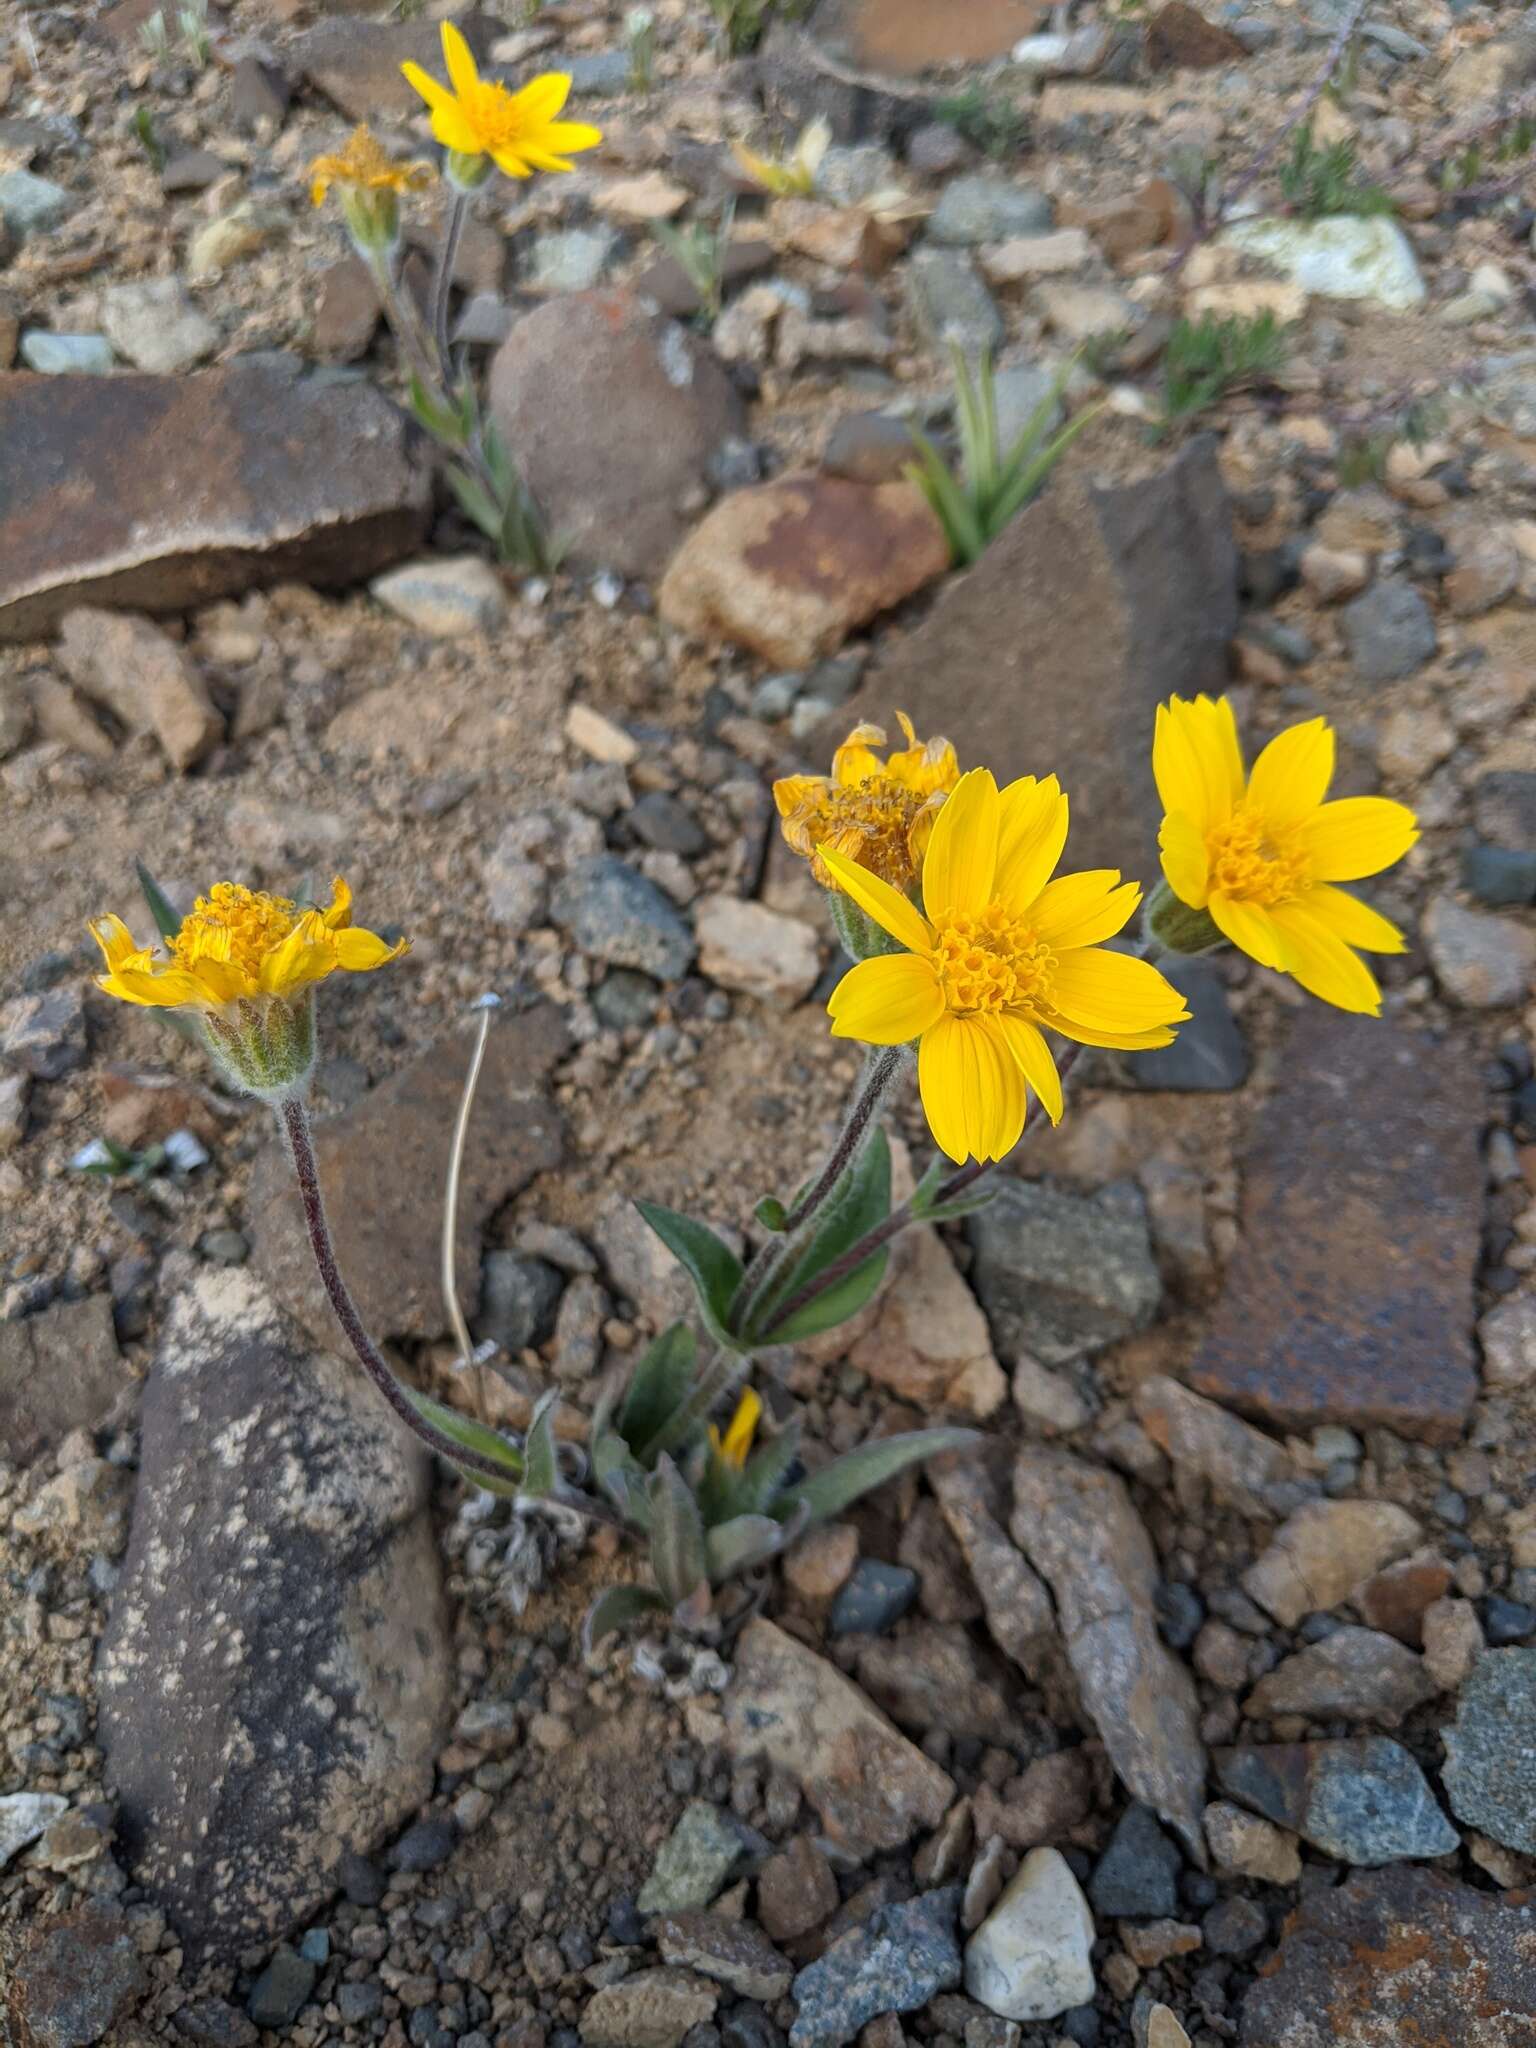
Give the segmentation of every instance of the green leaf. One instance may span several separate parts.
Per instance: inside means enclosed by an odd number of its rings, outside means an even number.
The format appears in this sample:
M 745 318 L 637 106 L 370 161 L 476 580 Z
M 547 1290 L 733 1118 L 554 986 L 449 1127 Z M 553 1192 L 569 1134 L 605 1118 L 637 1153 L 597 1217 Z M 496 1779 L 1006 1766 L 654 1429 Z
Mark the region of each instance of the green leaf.
M 183 921 L 141 858 L 135 862 L 136 873 L 141 890 L 161 938 L 169 942 L 175 938 Z
M 803 1507 L 812 1524 L 842 1512 L 857 1499 L 920 1461 L 979 1442 L 979 1432 L 954 1426 L 901 1434 L 868 1442 L 832 1461 L 779 1498 L 778 1513 Z
M 464 1474 L 475 1486 L 499 1495 L 513 1496 L 521 1489 L 524 1473 L 524 1458 L 520 1449 L 500 1433 L 453 1408 L 401 1382 L 401 1390 L 418 1414 L 439 1432 L 463 1448 L 495 1461 L 507 1470 L 507 1482 L 503 1484 L 475 1469 Z
M 652 1202 L 637 1200 L 636 1206 L 641 1216 L 682 1265 L 692 1281 L 705 1323 L 718 1342 L 735 1351 L 745 1348 L 729 1328 L 727 1320 L 731 1303 L 744 1274 L 740 1260 L 706 1224 Z
M 492 541 L 499 540 L 504 516 L 479 481 L 461 469 L 450 467 L 446 473 L 447 484 L 467 517 Z
M 786 1475 L 800 1453 L 800 1431 L 796 1423 L 789 1423 L 779 1435 L 764 1442 L 750 1457 L 743 1471 L 738 1492 L 745 1512 L 767 1512 L 780 1492 Z
M 889 1255 L 888 1247 L 881 1248 L 833 1286 L 806 1303 L 785 1321 L 779 1324 L 761 1341 L 765 1344 L 779 1345 L 801 1341 L 838 1325 L 858 1313 L 875 1294 L 883 1278 Z
M 697 1341 L 691 1328 L 680 1322 L 667 1327 L 648 1347 L 637 1364 L 619 1410 L 616 1427 L 619 1437 L 631 1452 L 639 1449 L 659 1431 L 688 1394 L 697 1366 Z
M 954 560 L 963 564 L 973 563 L 984 550 L 985 542 L 974 508 L 962 486 L 957 482 L 939 451 L 927 437 L 909 423 L 908 432 L 918 452 L 918 461 L 908 467 L 905 473 L 924 492 L 945 530 Z
M 465 436 L 462 421 L 457 411 L 435 398 L 428 392 L 419 375 L 413 373 L 409 385 L 409 400 L 412 412 L 425 429 L 439 442 L 450 448 L 462 447 Z
M 620 1585 L 607 1588 L 593 1601 L 583 1621 L 582 1640 L 584 1654 L 590 1655 L 594 1647 L 605 1635 L 622 1629 L 643 1615 L 667 1612 L 667 1603 L 657 1591 L 640 1585 Z
M 520 1491 L 523 1496 L 534 1500 L 552 1498 L 558 1494 L 561 1484 L 558 1449 L 554 1435 L 553 1418 L 558 1397 L 552 1392 L 543 1396 L 536 1405 L 524 1446 L 524 1478 Z
M 961 1195 L 949 1201 L 937 1204 L 925 1211 L 921 1219 L 926 1224 L 936 1224 L 957 1220 L 975 1213 L 991 1204 L 1001 1190 L 997 1184 L 992 1184 Z
M 669 1455 L 662 1454 L 649 1489 L 651 1516 L 651 1564 L 657 1585 L 669 1606 L 676 1608 L 707 1582 L 705 1531 L 697 1503 Z
M 716 1585 L 771 1558 L 784 1546 L 785 1534 L 783 1526 L 771 1517 L 763 1514 L 745 1513 L 710 1528 L 706 1538 L 706 1555 L 710 1584 Z
M 789 1214 L 783 1203 L 776 1197 L 769 1195 L 760 1199 L 753 1212 L 756 1220 L 766 1229 L 775 1233 L 783 1232 Z
M 1105 407 L 1102 402 L 1083 409 L 1027 464 L 1013 478 L 1008 488 L 1001 493 L 993 512 L 993 531 L 1004 525 L 1038 493 L 1050 473 L 1070 445 L 1098 416 Z
M 882 1128 L 874 1125 L 814 1219 L 800 1232 L 800 1243 L 787 1258 L 751 1316 L 746 1335 L 757 1343 L 793 1341 L 777 1325 L 779 1308 L 889 1216 L 891 1175 L 889 1143 Z M 810 1329 L 800 1327 L 802 1317 L 821 1305 L 810 1304 L 793 1318 L 797 1335 L 811 1334 Z M 817 1322 L 815 1328 L 832 1327 L 829 1323 Z

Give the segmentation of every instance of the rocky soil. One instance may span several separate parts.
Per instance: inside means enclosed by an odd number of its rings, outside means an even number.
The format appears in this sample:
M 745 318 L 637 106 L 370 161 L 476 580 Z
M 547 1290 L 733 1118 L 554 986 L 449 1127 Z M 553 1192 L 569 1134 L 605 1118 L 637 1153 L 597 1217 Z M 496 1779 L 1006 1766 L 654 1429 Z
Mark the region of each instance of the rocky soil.
M 365 117 L 402 152 L 427 146 L 399 60 L 436 61 L 436 10 L 236 0 L 147 49 L 148 3 L 27 5 L 0 21 L 0 2003 L 17 2048 L 338 2042 L 421 2048 L 1217 2048 L 1473 2048 L 1536 2042 L 1536 989 L 1536 172 L 1498 151 L 1536 82 L 1536 34 L 1517 6 L 1386 0 L 1360 15 L 1313 122 L 1392 208 L 1309 223 L 1285 208 L 1286 131 L 1345 17 L 1333 6 L 823 0 L 728 58 L 700 0 L 658 4 L 654 79 L 636 85 L 621 7 L 585 0 L 454 10 L 493 76 L 560 66 L 607 140 L 571 177 L 487 188 L 462 249 L 453 318 L 569 556 L 552 579 L 496 571 L 401 417 L 394 351 L 333 220 L 309 209 L 303 167 Z M 468 1405 L 437 1283 L 437 1207 L 474 997 L 501 995 L 464 1181 L 458 1274 L 476 1334 L 500 1348 L 481 1395 L 512 1426 L 553 1383 L 568 1435 L 687 1294 L 626 1203 L 641 1192 L 736 1225 L 828 1135 L 856 1063 L 825 1031 L 835 951 L 816 888 L 776 837 L 768 781 L 898 707 L 1001 773 L 1057 771 L 1074 799 L 1076 861 L 1154 873 L 1151 707 L 1195 688 L 1231 689 L 1250 744 L 1319 711 L 1339 727 L 1343 786 L 1413 802 L 1424 839 L 1372 895 L 1408 931 L 1379 1022 L 1326 1014 L 1238 958 L 1186 969 L 1193 1021 L 1167 1052 L 1086 1062 L 1068 1121 L 1029 1137 L 990 1210 L 904 1248 L 865 1315 L 761 1374 L 771 1417 L 803 1419 L 812 1457 L 932 1416 L 976 1422 L 985 1451 L 907 1479 L 801 1547 L 723 1658 L 634 1643 L 582 1660 L 580 1614 L 634 1559 L 514 1526 L 412 1455 L 335 1349 L 264 1113 L 227 1099 L 165 1021 L 97 996 L 83 920 L 111 906 L 141 926 L 135 858 L 180 902 L 222 873 L 286 891 L 345 872 L 370 923 L 414 938 L 402 968 L 325 992 L 319 1143 L 346 1267 L 403 1371 Z M 1000 410 L 1017 422 L 1077 350 L 1067 401 L 1107 403 L 1045 492 L 963 576 L 903 473 L 909 420 L 949 433 L 948 341 L 998 352 Z M 1177 318 L 1268 309 L 1289 325 L 1272 377 L 1162 431 L 1163 357 Z M 710 221 L 737 198 L 724 308 L 712 329 L 647 223 Z M 728 147 L 782 149 L 817 115 L 834 133 L 813 194 L 765 199 Z M 893 1126 L 921 1167 L 923 1127 L 908 1103 Z

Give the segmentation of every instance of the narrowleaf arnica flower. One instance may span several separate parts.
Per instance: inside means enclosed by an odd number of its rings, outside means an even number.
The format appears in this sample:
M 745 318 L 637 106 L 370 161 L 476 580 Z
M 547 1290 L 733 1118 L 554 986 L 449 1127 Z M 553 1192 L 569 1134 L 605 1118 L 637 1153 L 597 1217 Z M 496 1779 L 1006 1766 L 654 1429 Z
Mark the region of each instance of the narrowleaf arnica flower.
M 318 156 L 310 165 L 310 196 L 315 207 L 323 205 L 332 186 L 339 188 L 343 210 L 353 239 L 364 252 L 392 248 L 399 235 L 398 202 L 400 195 L 421 190 L 431 183 L 434 174 L 430 165 L 421 160 L 400 163 L 391 159 L 365 124 L 357 126 L 342 152 Z
M 918 1044 L 918 1080 L 923 1105 L 935 1142 L 955 1162 L 1000 1160 L 1021 1137 L 1031 1090 L 1055 1123 L 1063 1112 L 1062 1084 L 1045 1030 L 1085 1045 L 1137 1050 L 1166 1045 L 1188 1013 L 1181 995 L 1151 964 L 1102 945 L 1123 928 L 1140 901 L 1140 889 L 1110 869 L 1051 877 L 1065 845 L 1069 805 L 1055 778 L 1022 778 L 1000 791 L 990 771 L 977 769 L 962 777 L 940 810 L 922 866 L 923 911 L 878 877 L 830 848 L 823 855 L 837 882 L 906 951 L 861 961 L 844 976 L 828 1002 L 833 1034 L 877 1045 Z
M 525 179 L 539 172 L 563 172 L 575 169 L 568 156 L 600 144 L 603 132 L 592 125 L 559 119 L 571 88 L 570 76 L 559 72 L 542 73 L 515 93 L 497 82 L 482 80 L 468 43 L 451 21 L 441 24 L 442 49 L 450 83 L 446 86 L 412 61 L 402 64 L 403 75 L 430 107 L 434 138 L 448 151 L 447 176 L 463 190 L 485 182 L 493 165 L 511 178 Z
M 772 789 L 788 845 L 809 860 L 814 878 L 826 889 L 842 888 L 824 857 L 828 847 L 901 891 L 910 888 L 918 874 L 939 808 L 959 777 L 958 761 L 953 746 L 940 736 L 919 743 L 907 714 L 897 714 L 908 745 L 882 758 L 872 750 L 887 743 L 883 728 L 861 723 L 835 751 L 830 776 L 798 775 L 777 780 Z
M 1368 878 L 1398 861 L 1419 838 L 1415 814 L 1403 804 L 1370 795 L 1325 801 L 1335 766 L 1335 737 L 1326 719 L 1316 718 L 1282 732 L 1269 742 L 1246 773 L 1230 702 L 1202 697 L 1172 700 L 1158 709 L 1152 766 L 1165 813 L 1159 837 L 1165 881 L 1148 906 L 1148 928 L 1170 950 L 1196 952 L 1228 941 L 1266 967 L 1289 974 L 1309 993 L 1346 1011 L 1379 1015 L 1381 991 L 1358 952 L 1403 952 L 1403 936 L 1391 922 L 1337 884 Z
M 121 919 L 110 913 L 90 925 L 109 969 L 97 982 L 105 993 L 132 1004 L 193 1012 L 212 1056 L 234 1086 L 275 1104 L 303 1093 L 314 1063 L 313 985 L 336 971 L 370 972 L 400 957 L 409 947 L 404 939 L 393 944 L 351 923 L 351 890 L 337 877 L 329 907 L 300 909 L 294 902 L 230 882 L 217 883 L 195 903 L 164 951 L 139 946 Z

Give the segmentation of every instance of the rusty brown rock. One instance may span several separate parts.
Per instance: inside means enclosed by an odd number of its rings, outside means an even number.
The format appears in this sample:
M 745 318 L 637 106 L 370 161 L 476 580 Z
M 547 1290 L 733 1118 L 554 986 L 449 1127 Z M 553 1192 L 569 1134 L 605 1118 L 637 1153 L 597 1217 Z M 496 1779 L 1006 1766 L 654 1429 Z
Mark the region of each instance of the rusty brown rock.
M 1423 1646 L 1424 1617 L 1428 1609 L 1448 1592 L 1453 1574 L 1447 1561 L 1431 1552 L 1400 1560 L 1373 1575 L 1355 1595 L 1355 1601 L 1366 1623 L 1416 1650 Z
M 468 1054 L 466 1039 L 450 1036 L 364 1096 L 354 1107 L 315 1124 L 315 1145 L 339 1262 L 375 1335 L 433 1338 L 447 1333 L 435 1231 L 422 1229 L 423 1203 L 440 1201 Z M 563 1122 L 544 1090 L 551 1068 L 565 1048 L 565 1026 L 554 1006 L 540 1005 L 493 1028 L 470 1126 L 460 1191 L 457 1270 L 464 1311 L 472 1317 L 479 1302 L 479 1237 L 488 1215 L 563 1155 Z M 254 1264 L 284 1308 L 319 1342 L 336 1341 L 335 1319 L 314 1271 L 290 1161 L 276 1142 L 257 1161 L 248 1201 Z
M 1483 1194 L 1479 1141 L 1483 1107 L 1476 1069 L 1423 1033 L 1380 1021 L 1365 1029 L 1344 1014 L 1314 1006 L 1296 1014 L 1279 1069 L 1280 1083 L 1261 1111 L 1244 1166 L 1240 1248 L 1227 1269 L 1221 1300 L 1189 1376 L 1196 1389 L 1275 1427 L 1300 1430 L 1325 1422 L 1377 1426 L 1436 1443 L 1458 1437 L 1476 1391 L 1472 1335 Z
M 1205 1764 L 1195 1687 L 1188 1669 L 1162 1644 L 1153 1601 L 1160 1575 L 1156 1553 L 1122 1479 L 1065 1452 L 1026 1446 L 1016 1462 L 1011 1533 L 1053 1591 L 1062 1632 L 1086 1712 L 1095 1724 L 1111 1761 L 1130 1791 L 1175 1827 L 1202 1868 L 1206 1859 L 1201 1824 Z
M 108 1900 L 89 1900 L 71 1912 L 54 1917 L 35 1916 L 29 1932 L 25 1920 L 0 1931 L 0 2038 L 21 2048 L 88 2048 L 91 2043 L 122 2038 L 113 2026 L 144 1988 L 147 1973 L 127 1917 L 120 1905 Z M 16 2031 L 5 2025 L 8 2015 Z
M 911 76 L 937 65 L 983 62 L 1006 56 L 1015 42 L 1036 30 L 1046 10 L 1037 0 L 966 0 L 964 5 L 935 6 L 932 0 L 831 0 L 817 11 L 814 26 L 819 37 L 858 65 L 889 74 Z
M 800 668 L 835 651 L 853 631 L 939 577 L 949 566 L 949 547 L 937 519 L 914 484 L 902 482 L 871 486 L 810 472 L 737 491 L 714 509 L 683 545 L 668 570 L 658 595 L 665 621 L 703 639 L 740 645 L 783 668 Z
M 921 1828 L 936 1828 L 956 1796 L 953 1781 L 885 1718 L 855 1685 L 822 1658 L 766 1619 L 751 1621 L 738 1640 L 734 1680 L 725 1701 L 725 1747 L 734 1760 L 764 1759 L 799 1782 L 830 1839 L 861 1856 L 902 1846 Z
M 196 764 L 223 735 L 223 721 L 209 697 L 201 676 L 185 652 L 147 618 L 81 605 L 67 612 L 61 622 L 59 660 L 80 689 L 110 710 L 130 732 L 152 731 L 172 765 L 183 772 Z
M 840 1901 L 837 1883 L 827 1859 L 809 1835 L 800 1834 L 766 1862 L 758 1880 L 758 1916 L 769 1937 L 775 1941 L 793 1941 L 823 1924 L 838 1908 Z
M 871 669 L 858 692 L 820 726 L 807 743 L 812 759 L 826 758 L 859 718 L 888 723 L 892 705 L 908 710 L 920 733 L 945 733 L 966 762 L 986 762 L 1001 782 L 1051 766 L 1073 802 L 1073 865 L 1111 865 L 1136 876 L 1156 872 L 1159 816 L 1147 741 L 1157 703 L 1172 693 L 1220 692 L 1227 686 L 1228 650 L 1237 623 L 1237 552 L 1212 438 L 1200 436 L 1169 463 L 1137 482 L 1098 487 L 1069 461 L 968 572 L 945 587 L 923 621 Z M 975 687 L 957 687 L 956 678 L 978 679 Z
M 37 638 L 74 606 L 86 603 L 175 612 L 250 588 L 293 578 L 331 586 L 368 576 L 415 548 L 425 531 L 431 499 L 429 478 L 405 418 L 366 382 L 341 385 L 303 377 L 298 358 L 263 356 L 188 376 L 129 375 L 70 379 L 16 372 L 0 382 L 0 641 Z
M 1431 1870 L 1401 1867 L 1352 1875 L 1340 1888 L 1311 1892 L 1288 1922 L 1280 1949 L 1243 2004 L 1240 2048 L 1377 2048 L 1390 2041 L 1421 2048 L 1528 2048 L 1536 2034 L 1532 1986 L 1536 1981 L 1536 1917 L 1527 1901 L 1473 1888 Z
M 607 289 L 564 294 L 523 317 L 497 350 L 489 372 L 489 405 L 551 530 L 563 538 L 575 560 L 646 578 L 659 573 L 687 530 L 686 502 L 702 497 L 712 457 L 746 425 L 738 392 L 709 348 L 627 290 Z
M 1152 69 L 1207 69 L 1246 61 L 1251 53 L 1241 39 L 1229 29 L 1210 20 L 1186 0 L 1166 0 L 1147 23 L 1144 44 L 1147 60 Z

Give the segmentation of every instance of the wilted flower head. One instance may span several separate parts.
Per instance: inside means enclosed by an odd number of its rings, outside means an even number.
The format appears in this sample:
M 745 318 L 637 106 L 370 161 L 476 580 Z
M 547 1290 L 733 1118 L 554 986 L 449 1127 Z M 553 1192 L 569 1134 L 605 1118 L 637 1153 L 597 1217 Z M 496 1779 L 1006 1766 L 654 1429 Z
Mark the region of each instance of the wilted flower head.
M 441 41 L 451 86 L 445 86 L 412 61 L 401 65 L 405 78 L 430 106 L 432 133 L 449 153 L 449 177 L 470 186 L 488 173 L 487 159 L 510 177 L 523 179 L 539 171 L 558 172 L 574 170 L 568 154 L 595 147 L 603 138 L 597 127 L 558 119 L 572 86 L 570 76 L 556 71 L 539 75 L 515 93 L 497 82 L 481 80 L 473 55 L 460 30 L 446 20 L 441 26 Z
M 832 138 L 832 130 L 824 118 L 817 118 L 806 125 L 789 154 L 781 159 L 770 158 L 753 151 L 737 140 L 732 142 L 732 152 L 740 169 L 762 189 L 775 195 L 809 195 L 814 189 L 818 172 Z
M 363 247 L 388 247 L 394 242 L 398 229 L 398 199 L 401 194 L 422 190 L 431 183 L 434 174 L 430 165 L 421 159 L 403 163 L 392 160 L 364 123 L 355 129 L 342 152 L 317 156 L 309 168 L 311 201 L 317 207 L 323 204 L 333 184 L 340 188 L 343 208 L 353 236 Z
M 775 781 L 774 796 L 788 845 L 809 860 L 816 880 L 828 890 L 842 887 L 822 856 L 828 848 L 901 890 L 909 888 L 918 874 L 939 808 L 960 774 L 951 742 L 938 736 L 919 743 L 907 714 L 896 714 L 909 745 L 882 758 L 872 750 L 886 744 L 885 730 L 872 724 L 859 724 L 835 752 L 830 776 L 794 776 Z
M 216 883 L 194 905 L 163 953 L 138 945 L 122 920 L 110 913 L 89 926 L 104 955 L 108 972 L 97 980 L 104 992 L 135 1005 L 189 1010 L 196 1013 L 210 1051 L 235 1085 L 265 1098 L 279 1099 L 304 1087 L 314 1060 L 312 986 L 336 971 L 369 972 L 400 957 L 409 947 L 403 939 L 392 945 L 372 932 L 351 926 L 351 891 L 338 876 L 327 909 L 300 909 L 294 902 L 230 882 Z

